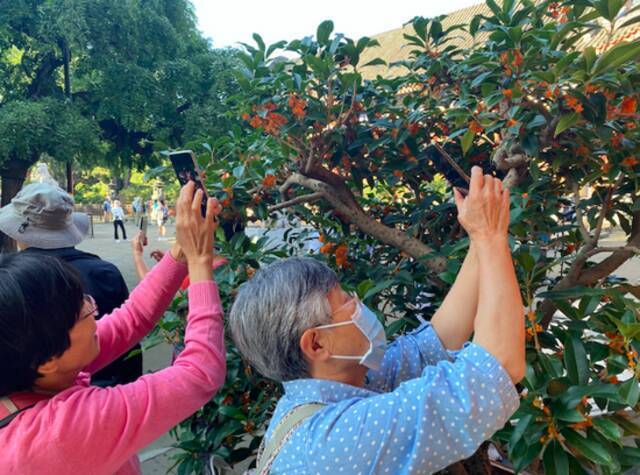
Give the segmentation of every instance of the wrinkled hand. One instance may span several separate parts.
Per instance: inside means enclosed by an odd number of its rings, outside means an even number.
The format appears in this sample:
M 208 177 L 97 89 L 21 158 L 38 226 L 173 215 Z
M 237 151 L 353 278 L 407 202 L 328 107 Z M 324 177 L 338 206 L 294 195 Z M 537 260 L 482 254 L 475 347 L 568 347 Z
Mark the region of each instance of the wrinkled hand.
M 206 216 L 202 218 L 201 209 L 201 203 L 204 197 L 202 189 L 195 190 L 195 182 L 188 182 L 181 190 L 176 207 L 176 231 L 177 241 L 190 267 L 193 265 L 206 264 L 209 272 L 213 258 L 214 233 L 217 227 L 216 217 L 220 211 L 220 207 L 216 199 L 208 198 Z
M 136 234 L 131 242 L 133 252 L 134 256 L 142 256 L 144 251 L 144 247 L 147 243 L 146 236 L 140 231 L 136 233 Z
M 488 240 L 507 237 L 510 218 L 510 212 L 509 189 L 502 189 L 502 181 L 489 175 L 483 175 L 480 167 L 473 166 L 469 194 L 465 199 L 459 191 L 454 189 L 455 200 L 458 211 L 458 220 L 467 232 L 472 240 Z

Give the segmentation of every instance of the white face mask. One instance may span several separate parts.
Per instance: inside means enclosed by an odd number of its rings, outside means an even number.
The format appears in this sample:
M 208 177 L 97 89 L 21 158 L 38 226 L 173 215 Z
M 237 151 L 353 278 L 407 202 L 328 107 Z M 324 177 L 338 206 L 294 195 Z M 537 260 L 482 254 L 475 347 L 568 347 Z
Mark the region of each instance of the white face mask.
M 387 342 L 384 328 L 374 313 L 356 298 L 356 308 L 349 321 L 315 327 L 318 329 L 324 329 L 353 324 L 362 332 L 369 342 L 370 346 L 367 352 L 363 356 L 330 355 L 335 359 L 352 360 L 359 360 L 359 363 L 368 368 L 375 370 L 380 368 L 386 349 Z

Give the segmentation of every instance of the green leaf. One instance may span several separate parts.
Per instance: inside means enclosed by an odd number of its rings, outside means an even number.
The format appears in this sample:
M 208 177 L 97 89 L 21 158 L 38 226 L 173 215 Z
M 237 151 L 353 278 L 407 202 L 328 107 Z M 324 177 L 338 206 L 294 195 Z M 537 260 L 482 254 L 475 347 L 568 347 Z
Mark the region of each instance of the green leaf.
M 255 33 L 252 35 L 255 42 L 256 40 L 257 46 L 258 44 L 259 51 L 264 52 L 266 49 L 265 43 L 260 35 L 256 33 Z
M 377 294 L 393 285 L 396 281 L 394 279 L 390 279 L 381 282 L 367 291 L 365 295 L 364 295 L 362 299 L 365 300 Z
M 431 24 L 430 30 L 429 33 L 431 38 L 433 39 L 434 43 L 437 43 L 438 41 L 442 36 L 443 29 L 442 27 L 442 23 L 436 20 L 433 20 Z
M 640 449 L 635 447 L 631 447 L 625 446 L 620 450 L 619 455 L 619 459 L 622 464 L 628 467 L 636 467 L 640 466 Z
M 461 144 L 462 150 L 464 155 L 466 155 L 469 150 L 472 146 L 475 135 L 475 133 L 470 129 L 469 128 L 462 137 L 461 140 Z
M 616 414 L 610 417 L 615 423 L 623 429 L 625 436 L 633 436 L 640 437 L 640 425 L 619 414 Z
M 555 71 L 556 75 L 561 74 L 570 64 L 574 62 L 576 58 L 577 58 L 582 54 L 578 51 L 573 51 L 566 55 L 561 59 L 558 62 L 555 67 Z
M 375 58 L 362 66 L 362 67 L 375 66 L 381 65 L 383 66 L 387 65 L 386 61 L 380 58 Z
M 609 465 L 613 463 L 613 460 L 610 453 L 598 443 L 585 438 L 580 435 L 572 429 L 566 429 L 560 432 L 565 438 L 568 445 L 582 455 L 597 464 Z
M 556 418 L 560 420 L 568 422 L 573 423 L 581 422 L 585 420 L 584 416 L 576 409 L 565 409 L 563 410 L 557 411 L 553 413 Z
M 611 420 L 607 418 L 597 417 L 592 419 L 595 429 L 599 432 L 605 437 L 614 442 L 618 443 L 623 436 L 623 432 L 621 428 Z
M 500 8 L 494 0 L 486 0 L 486 3 L 488 7 L 489 7 L 496 17 L 500 19 L 502 16 L 502 12 Z
M 218 408 L 218 412 L 223 415 L 234 419 L 241 420 L 246 420 L 247 416 L 239 408 L 232 406 L 221 406 Z
M 399 333 L 406 325 L 406 321 L 403 319 L 399 319 L 395 321 L 386 326 L 385 331 L 387 338 L 389 338 Z
M 595 48 L 592 46 L 588 46 L 583 52 L 583 54 L 585 62 L 586 70 L 589 71 L 591 70 L 595 61 L 597 56 Z
M 564 343 L 565 348 L 563 354 L 564 361 L 570 381 L 574 384 L 579 385 L 583 385 L 587 383 L 589 378 L 589 364 L 584 346 L 581 340 L 575 336 L 569 335 Z
M 266 57 L 269 58 L 276 50 L 284 48 L 287 44 L 287 42 L 285 41 L 280 41 L 278 42 L 273 44 L 269 46 L 266 53 Z
M 578 286 L 563 290 L 553 291 L 547 291 L 541 293 L 537 296 L 547 298 L 554 299 L 577 298 L 585 296 L 596 296 L 605 295 L 607 291 L 581 286 Z
M 519 441 L 522 437 L 525 431 L 533 420 L 534 415 L 528 414 L 522 417 L 521 417 L 511 435 L 509 442 L 509 447 L 514 447 Z
M 330 20 L 326 20 L 321 23 L 318 27 L 316 36 L 319 43 L 323 45 L 327 45 L 329 41 L 329 38 L 334 29 L 334 23 Z
M 594 65 L 593 70 L 593 75 L 598 75 L 619 67 L 624 64 L 640 57 L 640 42 L 629 43 L 628 41 L 615 46 L 601 55 Z
M 640 398 L 640 385 L 636 377 L 632 377 L 619 386 L 619 391 L 623 401 L 630 406 L 635 406 L 638 402 Z
M 546 447 L 543 457 L 544 475 L 565 475 L 569 473 L 568 464 L 568 456 L 558 441 L 552 439 Z
M 469 33 L 473 38 L 476 35 L 479 29 L 482 18 L 480 15 L 475 15 L 477 16 L 474 16 L 470 23 L 469 28 Z
M 579 117 L 577 113 L 573 112 L 574 113 L 569 113 L 564 115 L 560 120 L 557 125 L 554 136 L 558 137 L 557 136 L 564 131 L 568 129 L 577 123 Z

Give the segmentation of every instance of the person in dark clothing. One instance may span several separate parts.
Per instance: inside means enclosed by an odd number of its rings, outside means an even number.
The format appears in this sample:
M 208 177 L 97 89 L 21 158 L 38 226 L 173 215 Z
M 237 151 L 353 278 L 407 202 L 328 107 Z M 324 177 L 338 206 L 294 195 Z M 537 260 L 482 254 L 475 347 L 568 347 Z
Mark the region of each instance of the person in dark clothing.
M 95 299 L 100 316 L 111 313 L 114 309 L 122 305 L 128 297 L 128 289 L 120 271 L 112 264 L 103 260 L 98 256 L 78 250 L 73 247 L 84 239 L 90 225 L 86 214 L 73 212 L 74 199 L 59 187 L 43 183 L 35 183 L 26 186 L 15 196 L 11 203 L 0 209 L 0 230 L 15 240 L 22 251 L 38 255 L 49 255 L 59 258 L 74 267 L 79 273 L 86 292 Z M 126 354 L 93 376 L 92 383 L 101 386 L 107 386 L 132 382 L 142 375 L 142 354 L 138 351 L 131 358 Z M 138 345 L 131 350 L 139 350 Z

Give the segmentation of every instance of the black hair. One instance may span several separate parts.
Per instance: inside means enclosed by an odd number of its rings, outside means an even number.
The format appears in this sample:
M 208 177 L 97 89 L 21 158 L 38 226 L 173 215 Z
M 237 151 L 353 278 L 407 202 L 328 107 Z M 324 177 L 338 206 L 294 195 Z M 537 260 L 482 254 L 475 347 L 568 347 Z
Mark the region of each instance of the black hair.
M 41 255 L 31 255 L 27 253 L 0 254 L 0 397 L 18 391 L 29 390 L 40 375 L 36 369 L 53 357 L 62 355 L 70 346 L 69 332 L 76 323 L 84 301 L 84 290 L 79 276 L 73 268 L 57 258 Z

